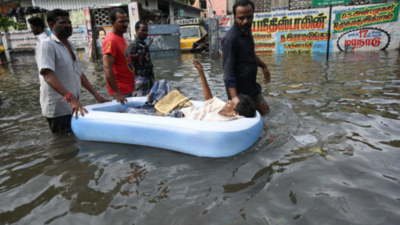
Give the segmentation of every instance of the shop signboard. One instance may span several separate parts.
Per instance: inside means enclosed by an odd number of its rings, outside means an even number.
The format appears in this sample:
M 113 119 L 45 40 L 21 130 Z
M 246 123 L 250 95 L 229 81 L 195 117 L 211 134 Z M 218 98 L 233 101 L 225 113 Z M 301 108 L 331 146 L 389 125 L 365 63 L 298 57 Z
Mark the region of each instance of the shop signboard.
M 313 0 L 312 2 L 312 6 L 314 7 L 329 6 L 334 5 L 338 5 L 347 4 L 351 2 L 351 0 Z

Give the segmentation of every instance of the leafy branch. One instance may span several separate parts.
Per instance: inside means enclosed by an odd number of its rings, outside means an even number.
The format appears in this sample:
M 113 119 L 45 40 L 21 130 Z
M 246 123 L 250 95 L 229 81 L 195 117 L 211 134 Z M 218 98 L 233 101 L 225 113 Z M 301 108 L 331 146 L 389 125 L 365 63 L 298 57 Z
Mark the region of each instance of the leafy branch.
M 0 31 L 7 32 L 8 32 L 10 27 L 12 27 L 17 30 L 18 28 L 23 27 L 26 25 L 13 21 L 13 19 L 8 17 L 2 16 L 0 18 Z

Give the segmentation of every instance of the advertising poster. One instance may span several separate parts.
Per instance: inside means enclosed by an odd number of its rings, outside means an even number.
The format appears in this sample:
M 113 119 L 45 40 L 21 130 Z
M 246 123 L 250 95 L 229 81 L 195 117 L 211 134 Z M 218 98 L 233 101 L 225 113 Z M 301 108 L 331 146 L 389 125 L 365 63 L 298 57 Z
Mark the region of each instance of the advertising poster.
M 88 42 L 88 37 L 86 25 L 72 25 L 73 29 L 72 36 L 68 38 L 69 41 L 75 45 L 75 47 L 78 47 L 87 46 Z M 48 35 L 52 34 L 52 32 L 51 30 L 47 30 Z M 35 39 L 37 38 L 34 35 Z
M 98 48 L 102 48 L 105 38 L 108 33 L 112 32 L 112 26 L 96 26 L 95 29 L 95 37 L 96 45 Z
M 130 25 L 129 24 L 130 28 L 131 35 L 130 35 L 132 42 L 135 36 L 135 24 L 140 20 L 139 13 L 139 9 L 138 4 L 137 2 L 133 2 L 128 4 Z
M 89 58 L 93 58 L 92 52 L 93 46 L 93 42 L 92 38 L 93 32 L 92 28 L 91 23 L 90 9 L 89 8 L 85 8 L 84 11 L 85 22 L 87 31 L 87 36 L 89 51 Z
M 220 56 L 222 53 L 222 42 L 221 44 L 222 39 L 228 31 L 229 31 L 233 24 L 233 16 L 231 15 L 227 16 L 223 16 L 218 19 L 219 21 L 219 46 Z
M 327 48 L 328 32 L 328 19 L 329 9 L 323 9 L 313 10 L 283 11 L 272 13 L 256 13 L 253 23 L 252 30 L 254 38 L 256 51 L 257 54 L 269 54 L 277 52 L 277 53 L 290 54 L 310 54 L 314 52 L 326 52 Z
M 86 25 L 73 25 L 73 31 L 72 35 L 68 40 L 72 42 L 75 46 L 87 46 L 88 42 L 88 38 Z
M 385 50 L 394 49 L 398 47 L 400 43 L 400 29 L 399 14 L 400 2 L 396 2 L 392 3 L 375 5 L 369 5 L 361 7 L 335 7 L 333 13 L 334 14 L 333 18 L 332 27 L 335 41 L 333 50 L 336 52 L 343 51 L 362 51 Z
M 222 39 L 232 26 L 233 24 L 233 18 L 230 14 L 230 16 L 221 16 L 219 19 L 219 38 Z
M 21 48 L 35 48 L 37 43 L 37 37 L 29 30 L 25 30 L 21 31 L 10 31 L 9 34 L 9 41 L 12 49 Z
M 70 18 L 72 25 L 79 24 L 85 24 L 85 14 L 84 10 L 70 10 L 69 13 L 70 14 Z

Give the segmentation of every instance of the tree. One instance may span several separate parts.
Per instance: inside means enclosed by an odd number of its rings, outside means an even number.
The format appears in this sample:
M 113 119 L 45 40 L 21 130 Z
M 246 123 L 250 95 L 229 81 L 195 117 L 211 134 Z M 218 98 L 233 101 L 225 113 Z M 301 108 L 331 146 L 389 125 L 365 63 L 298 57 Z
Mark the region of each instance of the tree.
M 188 4 L 193 5 L 194 4 L 196 0 L 178 0 L 178 1 Z
M 8 32 L 9 28 L 9 27 L 13 27 L 14 29 L 18 29 L 20 27 L 24 27 L 24 24 L 18 23 L 14 21 L 13 20 L 13 19 L 8 17 L 2 16 L 0 18 L 0 31 L 7 32 Z

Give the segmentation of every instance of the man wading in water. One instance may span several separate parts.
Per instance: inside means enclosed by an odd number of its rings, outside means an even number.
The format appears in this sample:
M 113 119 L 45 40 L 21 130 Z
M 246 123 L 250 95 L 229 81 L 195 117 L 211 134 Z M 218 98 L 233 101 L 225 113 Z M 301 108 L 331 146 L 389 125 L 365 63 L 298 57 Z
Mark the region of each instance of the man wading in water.
M 153 65 L 151 62 L 150 55 L 149 46 L 147 46 L 145 41 L 148 35 L 148 24 L 144 21 L 138 21 L 135 25 L 136 34 L 135 36 L 135 40 L 129 45 L 128 50 L 130 54 L 135 70 L 135 91 L 133 95 L 134 96 L 138 97 L 142 96 L 146 96 L 150 91 L 154 84 L 154 80 Z
M 127 32 L 129 21 L 128 17 L 124 10 L 120 8 L 116 8 L 111 10 L 109 15 L 112 26 L 112 32 L 108 33 L 103 43 L 103 66 L 107 83 L 107 87 L 110 95 L 114 97 L 119 103 L 123 104 L 127 101 L 126 97 L 132 97 L 132 92 L 134 91 L 135 79 L 134 70 L 128 50 L 128 46 L 123 34 Z
M 239 100 L 237 95 L 242 94 L 250 96 L 256 104 L 257 110 L 261 115 L 263 115 L 269 112 L 269 107 L 262 95 L 261 86 L 256 82 L 257 70 L 257 66 L 261 67 L 263 72 L 266 84 L 270 83 L 270 73 L 265 63 L 261 61 L 255 53 L 253 36 L 251 30 L 254 13 L 254 4 L 247 0 L 239 0 L 233 5 L 234 20 L 235 22 L 233 27 L 226 34 L 222 41 L 223 59 L 224 80 L 229 101 L 231 99 L 235 107 Z
M 67 132 L 71 131 L 71 114 L 75 113 L 76 119 L 79 111 L 83 117 L 84 111 L 87 113 L 86 109 L 82 106 L 79 100 L 81 86 L 85 87 L 96 99 L 100 103 L 109 101 L 98 94 L 91 85 L 83 72 L 82 64 L 78 59 L 76 49 L 68 39 L 72 34 L 72 26 L 68 11 L 60 9 L 55 9 L 47 13 L 47 21 L 53 33 L 50 37 L 42 40 L 39 45 L 36 52 L 40 74 L 40 101 L 43 114 L 48 121 L 50 128 L 53 133 L 60 132 Z

